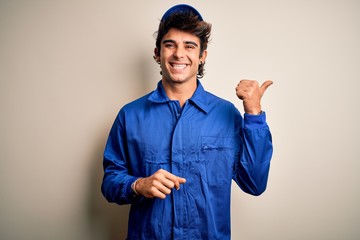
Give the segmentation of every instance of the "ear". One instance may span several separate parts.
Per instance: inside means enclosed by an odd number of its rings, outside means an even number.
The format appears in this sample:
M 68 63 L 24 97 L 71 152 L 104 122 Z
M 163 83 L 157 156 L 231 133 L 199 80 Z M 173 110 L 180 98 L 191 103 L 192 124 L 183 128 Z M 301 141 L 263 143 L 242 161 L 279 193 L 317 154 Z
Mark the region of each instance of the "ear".
M 153 57 L 156 62 L 160 64 L 160 54 L 157 48 L 155 48 L 154 51 L 154 56 Z
M 200 60 L 202 63 L 206 63 L 205 62 L 207 55 L 207 50 L 204 50 L 201 57 L 200 56 Z

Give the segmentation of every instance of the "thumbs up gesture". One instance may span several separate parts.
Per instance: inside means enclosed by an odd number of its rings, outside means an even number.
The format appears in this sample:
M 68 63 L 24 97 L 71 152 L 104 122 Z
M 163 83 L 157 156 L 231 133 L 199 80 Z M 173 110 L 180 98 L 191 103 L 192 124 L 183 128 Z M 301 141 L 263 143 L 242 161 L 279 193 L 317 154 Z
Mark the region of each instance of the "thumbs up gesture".
M 237 95 L 239 99 L 243 100 L 243 104 L 245 113 L 250 114 L 252 114 L 256 115 L 261 113 L 261 99 L 264 93 L 267 89 L 269 86 L 273 84 L 273 82 L 269 80 L 264 82 L 260 87 L 258 83 L 259 82 L 252 80 L 241 80 L 238 84 L 235 90 L 236 90 L 236 95 Z

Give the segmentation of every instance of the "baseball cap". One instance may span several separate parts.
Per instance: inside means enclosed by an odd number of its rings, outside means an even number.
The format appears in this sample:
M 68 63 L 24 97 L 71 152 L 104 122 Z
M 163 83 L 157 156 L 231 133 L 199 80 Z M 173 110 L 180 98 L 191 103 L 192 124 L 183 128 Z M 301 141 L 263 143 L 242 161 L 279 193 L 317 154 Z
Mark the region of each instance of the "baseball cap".
M 161 20 L 162 21 L 164 21 L 172 15 L 172 14 L 177 13 L 192 13 L 198 16 L 199 21 L 203 21 L 203 19 L 200 13 L 193 7 L 189 5 L 185 4 L 180 4 L 172 7 L 165 12 Z

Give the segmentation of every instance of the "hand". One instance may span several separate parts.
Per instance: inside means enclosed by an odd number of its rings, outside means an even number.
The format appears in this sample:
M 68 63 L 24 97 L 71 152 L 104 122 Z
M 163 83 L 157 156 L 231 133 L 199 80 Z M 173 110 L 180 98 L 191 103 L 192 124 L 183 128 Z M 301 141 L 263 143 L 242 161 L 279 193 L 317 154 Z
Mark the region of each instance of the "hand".
M 174 175 L 165 170 L 161 169 L 149 177 L 143 178 L 139 178 L 136 183 L 135 187 L 137 192 L 141 195 L 148 198 L 152 198 L 156 197 L 158 198 L 165 199 L 167 195 L 171 193 L 171 189 L 175 187 L 178 191 L 180 188 L 180 184 L 186 183 L 186 179 Z
M 241 80 L 238 84 L 235 90 L 236 90 L 236 95 L 237 95 L 239 99 L 243 100 L 243 104 L 245 113 L 257 115 L 257 114 L 261 113 L 261 99 L 264 93 L 269 86 L 273 84 L 273 82 L 269 80 L 264 82 L 260 88 L 258 82 L 253 80 Z

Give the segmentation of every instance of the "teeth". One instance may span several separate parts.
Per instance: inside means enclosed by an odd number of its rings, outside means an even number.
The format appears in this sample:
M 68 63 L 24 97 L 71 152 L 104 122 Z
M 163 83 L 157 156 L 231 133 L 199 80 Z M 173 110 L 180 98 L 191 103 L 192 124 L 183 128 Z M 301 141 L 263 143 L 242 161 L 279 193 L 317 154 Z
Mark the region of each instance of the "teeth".
M 185 68 L 186 66 L 186 64 L 173 64 L 172 66 L 175 68 L 182 69 L 180 68 Z

